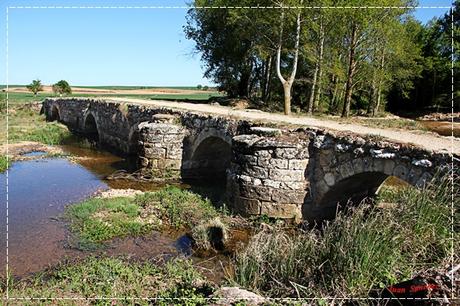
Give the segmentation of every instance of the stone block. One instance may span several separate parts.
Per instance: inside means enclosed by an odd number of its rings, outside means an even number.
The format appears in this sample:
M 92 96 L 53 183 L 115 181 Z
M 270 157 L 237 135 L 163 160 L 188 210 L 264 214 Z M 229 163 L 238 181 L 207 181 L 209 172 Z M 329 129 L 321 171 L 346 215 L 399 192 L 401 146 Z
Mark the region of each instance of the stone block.
M 337 159 L 338 163 L 342 164 L 351 160 L 352 156 L 350 153 L 340 153 L 342 154 L 338 154 Z
M 305 190 L 307 183 L 306 181 L 288 181 L 284 182 L 281 182 L 279 188 L 283 189 L 298 190 Z
M 324 150 L 319 153 L 319 163 L 321 166 L 322 167 L 329 167 L 336 164 L 337 162 L 334 151 L 330 150 Z
M 408 182 L 413 185 L 416 185 L 417 181 L 419 180 L 420 176 L 422 173 L 422 169 L 421 169 L 418 167 L 411 167 L 411 168 L 407 177 Z
M 281 182 L 274 180 L 269 179 L 265 179 L 263 180 L 262 181 L 263 185 L 266 186 L 273 188 L 280 188 Z
M 290 170 L 276 169 L 272 169 L 271 168 L 269 177 L 274 180 L 286 182 L 284 181 L 300 181 L 305 180 L 304 173 L 304 171 L 300 170 Z
M 180 170 L 181 166 L 181 160 L 167 159 L 161 159 L 163 160 L 158 160 L 158 169 L 167 169 L 176 170 Z
M 268 127 L 251 127 L 250 129 L 251 133 L 261 136 L 276 136 L 281 135 L 282 131 L 281 129 L 272 128 Z
M 145 133 L 141 133 L 139 138 L 145 142 L 156 143 L 163 142 L 163 136 L 165 135 L 161 134 Z
M 247 198 L 252 198 L 266 201 L 270 201 L 272 196 L 271 191 L 272 193 L 272 189 L 270 187 L 264 186 L 245 185 L 241 185 L 239 188 L 240 192 L 240 195 Z
M 288 161 L 288 168 L 294 170 L 305 170 L 308 164 L 309 160 L 307 159 L 292 159 Z
M 285 159 L 294 159 L 299 151 L 297 148 L 276 148 L 275 151 L 275 157 Z
M 281 159 L 273 158 L 269 160 L 270 167 L 277 169 L 287 169 L 288 167 L 288 160 L 284 159 Z
M 376 172 L 383 172 L 384 170 L 385 163 L 385 159 L 374 159 L 373 161 L 372 170 Z
M 243 165 L 253 165 L 253 166 L 258 164 L 258 159 L 256 156 L 252 155 L 247 155 L 241 154 L 236 157 L 237 162 L 238 162 Z
M 260 213 L 275 218 L 299 218 L 300 215 L 301 217 L 301 210 L 299 206 L 300 205 L 292 204 L 274 204 L 270 202 L 262 202 L 261 205 L 261 209 Z
M 182 157 L 182 152 L 183 154 L 182 148 L 181 146 L 177 146 L 171 145 L 173 146 L 168 146 L 166 149 L 166 158 L 171 159 L 181 159 Z
M 272 157 L 273 151 L 271 150 L 258 150 L 253 154 L 259 158 L 264 158 L 268 159 Z
M 249 166 L 251 167 L 247 167 L 244 169 L 244 173 L 254 178 L 264 179 L 269 177 L 268 176 L 269 174 L 268 169 L 262 167 L 256 166 Z
M 339 166 L 339 172 L 341 177 L 343 178 L 347 178 L 353 175 L 354 175 L 354 171 L 353 166 L 351 162 L 345 162 Z
M 160 158 L 165 158 L 166 154 L 166 150 L 165 148 L 161 148 L 153 147 L 151 148 L 144 148 L 144 155 L 145 157 L 150 159 L 153 158 L 159 159 Z
M 393 175 L 403 180 L 406 180 L 408 175 L 408 170 L 406 166 L 402 165 L 398 165 L 394 168 L 393 173 Z
M 302 204 L 304 201 L 305 197 L 307 193 L 305 190 L 288 190 L 274 189 L 271 194 L 271 198 L 274 202 L 281 203 L 298 204 Z
M 363 161 L 361 158 L 357 158 L 352 161 L 352 162 L 354 170 L 354 173 L 360 173 L 364 172 L 364 168 Z
M 261 210 L 261 205 L 260 201 L 257 200 L 239 196 L 237 196 L 235 200 L 236 204 L 235 202 L 234 208 L 236 211 L 241 213 L 245 215 L 259 215 Z
M 310 154 L 309 153 L 308 144 L 305 144 L 304 147 L 300 148 L 297 153 L 295 157 L 297 159 L 308 159 Z
M 395 167 L 395 162 L 393 160 L 387 159 L 386 161 L 385 159 L 383 170 L 384 173 L 390 176 L 393 175 L 394 165 Z
M 270 163 L 271 157 L 259 157 L 258 160 L 258 165 L 265 168 L 269 168 L 270 167 Z
M 183 142 L 184 135 L 180 134 L 165 134 L 163 138 L 163 141 L 168 144 L 182 144 Z

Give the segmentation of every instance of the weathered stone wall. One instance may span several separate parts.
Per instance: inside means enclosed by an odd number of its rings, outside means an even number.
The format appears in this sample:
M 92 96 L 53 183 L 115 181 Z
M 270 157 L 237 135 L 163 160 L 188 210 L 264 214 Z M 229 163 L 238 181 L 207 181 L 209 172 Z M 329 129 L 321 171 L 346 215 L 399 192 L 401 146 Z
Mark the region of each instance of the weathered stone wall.
M 342 205 L 346 205 L 346 199 L 351 198 L 358 201 L 367 196 L 374 195 L 385 179 L 390 176 L 396 177 L 412 185 L 421 187 L 429 181 L 436 172 L 449 165 L 449 156 L 445 154 L 436 154 L 410 145 L 386 141 L 372 136 L 364 137 L 342 133 L 335 133 L 320 131 L 312 132 L 311 162 L 311 174 L 310 179 L 311 189 L 310 198 L 304 203 L 303 214 L 308 219 L 329 219 L 335 216 L 338 201 Z
M 227 179 L 228 204 L 240 213 L 247 215 L 267 215 L 273 217 L 314 220 L 334 217 L 337 207 L 337 203 L 349 198 L 357 200 L 375 193 L 383 181 L 389 176 L 395 176 L 415 186 L 422 186 L 439 170 L 446 172 L 452 158 L 447 154 L 429 152 L 413 146 L 383 140 L 373 136 L 360 136 L 352 134 L 310 129 L 285 130 L 260 127 L 247 121 L 184 111 L 127 104 L 113 101 L 78 99 L 46 99 L 42 109 L 49 120 L 59 120 L 68 126 L 70 130 L 87 136 L 97 130 L 97 137 L 102 144 L 125 154 L 136 154 L 139 158 L 139 165 L 157 177 L 216 180 L 223 177 Z
M 234 209 L 244 214 L 255 215 L 264 215 L 281 218 L 294 218 L 300 220 L 301 216 L 301 209 L 308 191 L 309 183 L 307 168 L 309 161 L 309 138 L 305 136 L 282 134 L 281 130 L 262 128 L 254 128 L 250 130 L 255 134 L 235 136 L 233 140 L 233 150 L 231 167 L 228 172 L 228 190 L 230 202 Z M 263 136 L 271 133 L 271 136 Z

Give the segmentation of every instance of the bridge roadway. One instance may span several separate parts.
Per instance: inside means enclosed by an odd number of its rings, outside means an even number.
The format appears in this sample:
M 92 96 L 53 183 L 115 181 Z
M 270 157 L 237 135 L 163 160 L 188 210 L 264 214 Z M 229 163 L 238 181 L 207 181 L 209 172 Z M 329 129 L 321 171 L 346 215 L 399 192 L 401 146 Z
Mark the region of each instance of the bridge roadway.
M 460 139 L 453 137 L 437 136 L 439 135 L 430 132 L 376 128 L 353 124 L 342 123 L 335 121 L 295 115 L 287 116 L 281 114 L 269 113 L 256 110 L 239 110 L 224 106 L 205 104 L 199 104 L 183 102 L 175 102 L 159 100 L 149 100 L 125 98 L 115 98 L 109 97 L 106 99 L 127 103 L 169 108 L 231 117 L 241 119 L 297 125 L 307 127 L 311 127 L 341 131 L 347 131 L 362 135 L 376 135 L 387 138 L 389 140 L 404 143 L 412 144 L 430 151 L 448 153 L 453 153 L 460 156 Z

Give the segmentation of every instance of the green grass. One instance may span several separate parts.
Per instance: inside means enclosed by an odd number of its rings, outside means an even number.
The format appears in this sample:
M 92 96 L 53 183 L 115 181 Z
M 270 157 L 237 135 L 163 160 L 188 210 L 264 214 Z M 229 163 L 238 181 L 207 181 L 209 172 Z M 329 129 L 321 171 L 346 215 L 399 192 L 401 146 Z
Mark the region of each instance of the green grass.
M 271 230 L 263 230 L 252 238 L 247 248 L 239 253 L 234 260 L 235 272 L 232 278 L 232 282 L 270 296 L 303 297 L 331 296 L 338 297 L 367 297 L 372 288 L 381 287 L 407 279 L 418 273 L 434 268 L 442 268 L 450 256 L 450 209 L 451 199 L 449 178 L 442 178 L 422 190 L 409 187 L 400 190 L 388 189 L 382 192 L 378 201 L 395 203 L 394 208 L 379 208 L 365 204 L 347 213 L 340 213 L 336 219 L 321 230 L 313 230 L 297 233 L 293 235 L 279 229 Z M 455 234 L 457 243 L 460 239 L 458 230 Z M 460 203 L 456 200 L 457 210 Z
M 147 261 L 142 263 L 132 262 L 119 258 L 101 258 L 91 257 L 76 263 L 71 262 L 65 263 L 51 270 L 40 273 L 31 278 L 18 281 L 10 280 L 9 297 L 20 297 L 39 298 L 31 301 L 22 300 L 20 305 L 34 305 L 51 302 L 42 298 L 57 298 L 61 297 L 84 298 L 106 297 L 129 298 L 146 297 L 159 300 L 138 300 L 134 301 L 120 300 L 116 305 L 159 305 L 205 305 L 205 297 L 214 290 L 194 268 L 190 261 L 177 259 L 166 262 Z M 93 305 L 115 305 L 112 300 L 93 300 L 83 302 Z M 69 301 L 63 300 L 54 300 L 52 305 L 69 305 Z M 0 288 L 0 295 L 5 287 L 5 283 Z M 187 300 L 178 300 L 181 298 L 187 298 Z
M 70 228 L 77 238 L 77 243 L 83 248 L 93 246 L 116 237 L 135 236 L 141 235 L 153 230 L 158 230 L 164 227 L 171 227 L 177 229 L 197 226 L 216 217 L 219 213 L 212 205 L 210 201 L 202 198 L 198 195 L 191 192 L 174 187 L 168 187 L 161 190 L 140 195 L 133 198 L 118 197 L 105 199 L 93 198 L 78 204 L 71 205 L 66 208 L 65 217 L 70 223 Z
M 0 155 L 0 173 L 6 171 L 6 170 L 8 167 L 8 160 L 6 156 L 4 155 Z
M 337 121 L 342 123 L 351 124 L 357 124 L 374 128 L 393 129 L 417 130 L 422 131 L 427 131 L 427 128 L 421 123 L 415 120 L 408 119 L 400 117 L 398 118 L 389 118 L 357 117 L 353 117 L 345 118 L 328 116 L 323 114 L 313 116 L 319 119 L 324 119 Z

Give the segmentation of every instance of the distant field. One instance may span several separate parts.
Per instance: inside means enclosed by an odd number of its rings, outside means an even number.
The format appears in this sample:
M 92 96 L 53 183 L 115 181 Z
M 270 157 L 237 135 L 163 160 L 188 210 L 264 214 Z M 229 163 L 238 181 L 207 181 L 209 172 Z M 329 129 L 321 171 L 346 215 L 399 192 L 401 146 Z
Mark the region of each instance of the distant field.
M 113 90 L 120 89 L 124 90 L 143 89 L 172 89 L 193 90 L 197 90 L 197 86 L 128 86 L 120 85 L 86 86 L 82 85 L 76 86 L 77 85 L 71 87 L 74 88 L 85 88 L 102 89 Z M 25 87 L 28 85 L 9 84 L 8 86 L 11 88 Z M 214 87 L 209 86 L 209 91 L 213 91 L 216 90 Z M 1 89 L 2 88 L 6 88 L 6 84 L 0 84 Z
M 214 88 L 209 88 L 205 90 L 190 86 L 176 86 L 170 87 L 148 86 L 72 86 L 72 96 L 89 97 L 129 97 L 145 99 L 183 101 L 191 101 L 195 100 L 204 101 L 217 96 L 221 96 L 224 94 L 219 92 Z M 39 101 L 47 97 L 55 97 L 51 86 L 47 85 L 43 85 L 43 91 L 34 96 L 24 85 L 9 85 L 8 93 L 10 98 L 9 100 L 11 104 L 18 104 L 27 103 L 33 101 Z M 2 87 L 2 96 L 3 104 L 6 97 L 6 86 Z
M 70 95 L 69 97 L 75 96 L 84 97 L 127 97 L 145 99 L 168 100 L 207 100 L 212 97 L 221 96 L 221 94 L 217 92 L 202 92 L 204 93 L 186 94 L 153 94 L 149 95 L 137 94 L 92 94 L 79 94 L 81 93 Z M 9 104 L 22 104 L 41 101 L 48 97 L 56 97 L 56 95 L 49 93 L 39 93 L 36 97 L 32 93 L 20 92 L 9 92 Z M 2 91 L 1 96 L 1 101 L 3 105 L 6 100 L 6 93 Z
M 124 90 L 147 89 L 172 89 L 193 90 L 197 90 L 197 86 L 73 86 L 71 87 L 78 88 L 89 88 L 98 89 L 117 90 L 119 89 Z M 209 87 L 209 90 L 216 90 L 212 87 Z M 18 87 L 22 87 L 20 86 L 15 86 Z

